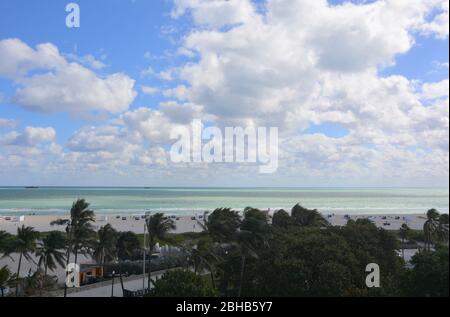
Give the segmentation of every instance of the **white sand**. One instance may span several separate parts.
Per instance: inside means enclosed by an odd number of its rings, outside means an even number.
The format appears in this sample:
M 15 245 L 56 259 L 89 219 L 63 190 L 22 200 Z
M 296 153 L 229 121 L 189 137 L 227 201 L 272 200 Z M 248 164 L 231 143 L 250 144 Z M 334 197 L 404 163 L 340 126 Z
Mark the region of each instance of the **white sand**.
M 369 219 L 375 223 L 378 227 L 390 230 L 396 230 L 400 228 L 402 224 L 407 223 L 411 229 L 422 229 L 426 218 L 425 214 L 418 214 L 414 215 L 349 215 L 352 220 L 361 219 Z M 49 224 L 60 216 L 25 216 L 23 221 L 14 220 L 14 216 L 9 220 L 5 217 L 0 217 L 0 230 L 15 234 L 18 228 L 23 225 L 33 227 L 40 232 L 47 232 L 55 230 L 63 231 L 66 229 L 62 226 L 52 226 Z M 144 233 L 144 227 L 145 221 L 139 216 L 128 216 L 98 216 L 94 226 L 98 229 L 109 223 L 118 231 L 131 231 L 138 234 Z M 196 220 L 193 220 L 189 217 L 185 216 L 173 219 L 177 227 L 174 233 L 199 232 L 203 230 Z M 341 226 L 346 224 L 347 220 L 344 215 L 324 215 L 331 224 Z
M 33 227 L 39 232 L 60 231 L 65 231 L 65 226 L 51 226 L 50 223 L 55 220 L 61 217 L 59 216 L 25 216 L 24 221 L 15 221 L 12 216 L 10 221 L 5 219 L 8 217 L 0 217 L 0 231 L 5 231 L 13 234 L 17 233 L 17 229 L 23 225 Z M 131 231 L 138 234 L 143 234 L 144 230 L 145 220 L 139 216 L 135 216 L 139 219 L 137 219 L 133 216 L 128 215 L 126 216 L 98 216 L 94 225 L 97 229 L 109 223 L 118 231 Z M 177 227 L 174 233 L 201 232 L 202 230 L 196 220 L 192 220 L 191 217 L 182 217 L 173 219 Z M 66 219 L 63 216 L 62 219 Z

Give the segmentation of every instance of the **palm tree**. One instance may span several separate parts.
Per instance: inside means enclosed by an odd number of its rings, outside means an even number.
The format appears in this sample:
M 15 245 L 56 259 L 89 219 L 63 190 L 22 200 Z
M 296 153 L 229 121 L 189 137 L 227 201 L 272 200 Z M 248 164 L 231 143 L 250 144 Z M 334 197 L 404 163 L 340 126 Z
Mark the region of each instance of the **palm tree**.
M 14 274 L 9 270 L 7 266 L 3 266 L 5 267 L 0 268 L 0 289 L 1 297 L 4 297 L 4 290 L 15 285 L 16 277 L 16 275 Z
M 438 220 L 438 225 L 436 231 L 437 238 L 438 242 L 445 244 L 447 244 L 449 240 L 449 215 L 447 214 L 441 214 Z
M 65 263 L 65 255 L 62 250 L 66 248 L 66 240 L 63 234 L 57 231 L 51 232 L 38 243 L 36 254 L 39 258 L 38 263 L 38 267 L 44 266 L 44 273 L 46 276 L 49 268 L 53 272 L 57 267 L 57 266 L 64 267 Z
M 253 235 L 250 231 L 242 230 L 237 233 L 237 243 L 241 256 L 241 269 L 239 283 L 238 293 L 238 297 L 241 297 L 244 280 L 245 269 L 246 265 L 247 258 L 251 257 L 254 258 L 259 258 L 255 251 L 253 243 L 254 239 Z
M 80 199 L 74 202 L 70 211 L 70 219 L 59 219 L 51 223 L 51 225 L 66 226 L 66 233 L 68 237 L 67 253 L 66 258 L 66 268 L 69 264 L 70 256 L 73 253 L 75 257 L 75 265 L 77 262 L 79 252 L 88 248 L 92 247 L 95 234 L 94 226 L 91 223 L 95 221 L 95 212 L 89 209 L 89 204 L 84 199 Z M 67 286 L 65 283 L 64 294 L 65 298 L 67 294 Z
M 241 268 L 238 292 L 238 297 L 241 297 L 244 279 L 246 262 L 248 257 L 259 258 L 256 250 L 267 246 L 267 239 L 268 222 L 267 215 L 260 211 L 260 210 L 248 207 L 244 212 L 244 219 L 242 222 L 240 229 L 237 233 L 237 244 L 239 247 L 241 255 Z
M 15 247 L 14 245 L 15 237 L 12 235 L 4 231 L 0 231 L 0 256 L 3 257 L 8 256 L 13 252 Z
M 53 225 L 66 225 L 66 231 L 68 235 L 69 250 L 68 259 L 72 252 L 75 256 L 75 264 L 77 261 L 78 253 L 84 249 L 89 248 L 92 246 L 94 235 L 95 237 L 95 231 L 92 223 L 95 222 L 95 212 L 89 209 L 89 204 L 84 199 L 80 199 L 73 203 L 70 213 L 70 219 L 59 219 L 51 223 Z
M 439 212 L 435 209 L 430 209 L 427 213 L 427 220 L 424 224 L 423 229 L 425 237 L 426 243 L 426 247 L 429 251 L 431 249 L 431 245 L 434 239 L 438 225 L 439 217 Z
M 0 231 L 0 259 L 5 257 L 9 257 L 12 260 L 11 254 L 15 253 L 17 242 L 17 237 L 14 235 L 7 233 L 3 231 Z
M 129 231 L 130 232 L 122 232 L 118 233 L 117 239 L 116 256 L 118 260 L 120 280 L 122 289 L 124 292 L 124 286 L 122 276 L 122 261 L 128 260 L 132 260 L 134 255 L 136 251 L 141 249 L 141 244 L 137 235 L 133 232 Z
M 133 232 L 119 232 L 117 239 L 117 245 L 116 249 L 117 255 L 116 255 L 119 261 L 132 260 L 135 252 L 141 249 L 141 245 L 138 236 Z
M 150 291 L 151 285 L 151 259 L 153 252 L 154 247 L 156 244 L 156 240 L 163 240 L 168 232 L 177 228 L 173 220 L 163 216 L 165 215 L 161 213 L 157 213 L 156 215 L 150 216 L 146 219 L 146 223 L 149 237 L 148 246 L 149 246 L 148 269 L 149 270 L 148 275 L 148 288 Z
M 19 284 L 19 278 L 22 261 L 22 258 L 24 258 L 28 261 L 32 261 L 31 254 L 29 254 L 36 250 L 36 241 L 39 236 L 39 233 L 35 231 L 33 227 L 27 227 L 23 226 L 17 230 L 17 239 L 15 248 L 15 252 L 19 254 L 19 259 L 17 272 L 16 287 L 16 296 L 18 296 Z
M 302 207 L 299 203 L 292 208 L 292 213 L 291 215 L 294 220 L 295 224 L 302 226 L 325 227 L 329 225 L 328 221 L 320 214 L 318 210 L 312 210 Z
M 410 229 L 408 225 L 406 224 L 402 224 L 402 225 L 399 232 L 400 237 L 402 241 L 402 245 L 401 248 L 402 252 L 402 256 L 403 260 L 405 259 L 404 252 L 404 246 L 405 242 L 408 238 L 410 233 Z
M 196 273 L 204 271 L 209 269 L 212 286 L 215 288 L 215 277 L 216 265 L 219 261 L 219 258 L 215 251 L 215 246 L 213 242 L 207 235 L 205 238 L 201 238 L 197 243 L 198 244 L 184 249 L 188 249 L 194 264 L 194 269 Z
M 287 229 L 292 226 L 294 222 L 293 218 L 289 215 L 289 213 L 284 210 L 280 210 L 276 212 L 275 212 L 273 216 L 272 223 L 274 227 L 282 228 L 283 229 Z
M 6 240 L 8 236 L 8 233 L 4 231 L 0 231 L 0 254 L 4 252 L 5 244 Z
M 97 263 L 101 265 L 103 272 L 105 262 L 107 262 L 115 259 L 116 255 L 118 233 L 109 223 L 99 229 L 97 233 L 98 237 L 95 247 L 93 255 L 97 262 Z
M 227 243 L 233 240 L 241 224 L 241 218 L 238 212 L 233 210 L 229 208 L 219 208 L 209 215 L 207 221 L 205 218 L 205 224 L 208 234 L 216 241 L 220 243 Z

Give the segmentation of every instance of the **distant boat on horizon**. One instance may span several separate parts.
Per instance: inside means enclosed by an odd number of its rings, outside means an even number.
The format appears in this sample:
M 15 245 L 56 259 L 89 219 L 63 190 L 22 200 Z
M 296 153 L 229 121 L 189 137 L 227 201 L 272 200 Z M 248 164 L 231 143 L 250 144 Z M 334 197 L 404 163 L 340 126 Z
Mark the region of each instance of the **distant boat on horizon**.
M 24 188 L 28 189 L 39 189 L 39 187 L 35 186 L 28 186 Z

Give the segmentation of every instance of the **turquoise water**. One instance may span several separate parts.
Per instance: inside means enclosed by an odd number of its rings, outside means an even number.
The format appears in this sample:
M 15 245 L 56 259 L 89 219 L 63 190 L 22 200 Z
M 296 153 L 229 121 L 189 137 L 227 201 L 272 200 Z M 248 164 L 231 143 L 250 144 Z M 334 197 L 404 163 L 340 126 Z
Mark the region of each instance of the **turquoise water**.
M 114 188 L 46 187 L 34 189 L 30 189 L 15 187 L 0 187 L 0 215 L 34 214 L 64 214 L 68 212 L 73 201 L 79 198 L 84 198 L 91 203 L 91 207 L 99 214 L 106 214 L 141 213 L 148 210 L 180 215 L 201 212 L 219 207 L 229 207 L 241 210 L 247 206 L 276 209 L 283 208 L 288 209 L 298 202 L 309 208 L 315 208 L 325 213 L 348 214 L 409 213 L 423 213 L 432 207 L 448 214 L 449 206 L 449 188 L 443 188 Z

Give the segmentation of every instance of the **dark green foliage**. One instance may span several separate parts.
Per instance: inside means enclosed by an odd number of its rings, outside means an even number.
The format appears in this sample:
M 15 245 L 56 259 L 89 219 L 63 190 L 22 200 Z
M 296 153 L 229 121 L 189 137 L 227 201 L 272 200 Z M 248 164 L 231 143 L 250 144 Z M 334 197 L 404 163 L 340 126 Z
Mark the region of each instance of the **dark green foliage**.
M 301 226 L 311 226 L 324 227 L 329 225 L 328 221 L 316 210 L 312 210 L 305 208 L 298 204 L 292 208 L 291 215 L 293 219 L 295 224 Z
M 284 210 L 281 210 L 276 212 L 275 213 L 272 220 L 272 222 L 273 226 L 278 228 L 287 229 L 293 225 L 294 225 L 294 222 L 290 215 Z
M 212 214 L 207 217 L 206 225 L 206 229 L 213 239 L 219 242 L 230 242 L 235 238 L 235 234 L 241 224 L 241 220 L 238 212 L 232 210 L 228 208 L 223 208 L 219 209 L 216 209 Z
M 409 296 L 432 297 L 449 297 L 449 249 L 448 248 L 439 248 L 435 251 L 421 251 L 414 256 L 412 260 L 413 269 L 404 275 L 404 286 L 405 294 Z
M 141 252 L 140 254 L 141 244 L 138 235 L 133 232 L 119 232 L 117 239 L 117 248 L 116 248 L 118 260 L 123 261 L 140 259 Z
M 155 282 L 155 286 L 150 295 L 150 296 L 155 297 L 212 297 L 217 295 L 217 291 L 210 284 L 207 279 L 193 272 L 181 270 L 173 270 L 165 273 L 161 279 L 159 279 Z
M 44 268 L 43 274 L 47 275 L 48 270 L 55 271 L 57 268 L 57 266 L 64 267 L 65 263 L 65 252 L 63 251 L 67 245 L 67 240 L 64 234 L 58 231 L 54 231 L 47 234 L 38 244 L 36 254 L 39 258 L 38 262 L 38 266 Z

